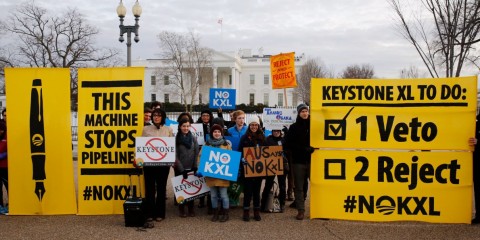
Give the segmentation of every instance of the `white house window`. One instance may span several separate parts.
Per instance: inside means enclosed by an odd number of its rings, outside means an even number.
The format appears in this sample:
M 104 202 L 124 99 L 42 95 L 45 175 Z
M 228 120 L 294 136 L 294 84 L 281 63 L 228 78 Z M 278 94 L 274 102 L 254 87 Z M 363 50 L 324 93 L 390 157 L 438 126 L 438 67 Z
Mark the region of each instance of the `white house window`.
M 250 74 L 250 84 L 253 85 L 255 84 L 255 75 L 254 74 Z

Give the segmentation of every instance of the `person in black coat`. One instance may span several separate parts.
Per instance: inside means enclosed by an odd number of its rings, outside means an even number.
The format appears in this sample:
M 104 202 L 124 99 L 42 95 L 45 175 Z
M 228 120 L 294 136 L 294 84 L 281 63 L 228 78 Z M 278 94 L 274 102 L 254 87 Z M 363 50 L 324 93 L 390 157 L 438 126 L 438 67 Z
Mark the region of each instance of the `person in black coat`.
M 305 211 L 305 200 L 307 191 L 305 187 L 300 187 L 308 183 L 310 173 L 311 155 L 315 149 L 310 146 L 310 119 L 308 106 L 305 104 L 300 104 L 297 108 L 297 115 L 296 122 L 290 126 L 290 127 L 285 138 L 286 146 L 292 153 L 292 169 L 294 177 L 295 187 L 294 193 L 295 199 L 295 204 L 298 211 L 296 219 L 303 220 Z
M 283 163 L 284 175 L 268 176 L 265 179 L 265 183 L 264 188 L 262 193 L 261 204 L 261 212 L 269 212 L 269 209 L 267 209 L 268 202 L 268 198 L 271 190 L 274 184 L 275 177 L 277 177 L 278 182 L 279 194 L 280 212 L 284 212 L 285 207 L 286 193 L 286 177 L 289 171 L 289 166 L 287 158 L 284 155 L 283 159 Z M 266 146 L 282 146 L 285 144 L 282 135 L 282 130 L 278 129 L 273 129 L 271 135 L 266 138 Z
M 260 210 L 260 193 L 263 177 L 244 177 L 243 180 L 244 186 L 243 193 L 244 191 L 243 214 L 243 221 L 250 221 L 250 203 L 253 197 L 254 217 L 256 221 L 261 221 Z M 257 116 L 253 116 L 249 118 L 249 123 L 248 128 L 246 132 L 241 138 L 239 144 L 239 149 L 242 153 L 242 159 L 244 158 L 243 149 L 247 147 L 254 147 L 265 146 L 265 137 L 260 125 L 260 121 Z M 241 164 L 240 173 L 244 175 L 244 164 Z
M 203 128 L 204 140 L 206 143 L 207 141 L 210 133 L 210 129 L 213 125 L 213 114 L 210 110 L 206 109 L 201 111 L 201 114 L 197 121 L 197 123 L 202 123 Z M 213 210 L 211 206 L 211 198 L 209 194 L 207 197 L 207 214 L 210 214 L 209 215 L 213 213 Z M 199 208 L 204 208 L 205 206 L 205 197 L 201 197 L 200 199 L 199 197 Z

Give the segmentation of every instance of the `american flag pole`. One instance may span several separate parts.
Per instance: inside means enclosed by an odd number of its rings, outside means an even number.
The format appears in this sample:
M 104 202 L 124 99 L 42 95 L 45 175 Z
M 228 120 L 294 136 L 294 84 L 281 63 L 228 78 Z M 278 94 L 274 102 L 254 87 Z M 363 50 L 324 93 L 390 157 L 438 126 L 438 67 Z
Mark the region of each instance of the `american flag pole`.
M 223 18 L 219 18 L 218 20 L 218 24 L 220 24 L 221 28 L 221 42 L 220 46 L 221 46 L 220 48 L 223 52 Z

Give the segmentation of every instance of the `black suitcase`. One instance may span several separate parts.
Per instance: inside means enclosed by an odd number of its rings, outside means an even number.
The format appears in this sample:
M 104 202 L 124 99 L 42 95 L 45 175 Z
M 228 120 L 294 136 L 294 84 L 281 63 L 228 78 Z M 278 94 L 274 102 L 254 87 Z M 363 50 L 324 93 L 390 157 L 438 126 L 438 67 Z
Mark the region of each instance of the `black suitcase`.
M 141 188 L 137 189 L 140 193 L 140 197 L 136 197 L 136 192 L 134 192 L 133 196 L 129 195 L 133 188 L 131 179 L 131 175 L 129 175 L 130 181 L 130 190 L 127 198 L 123 205 L 124 210 L 125 226 L 128 227 L 144 227 L 146 219 L 145 209 L 145 200 L 141 196 Z M 139 184 L 140 186 L 140 175 L 138 175 Z

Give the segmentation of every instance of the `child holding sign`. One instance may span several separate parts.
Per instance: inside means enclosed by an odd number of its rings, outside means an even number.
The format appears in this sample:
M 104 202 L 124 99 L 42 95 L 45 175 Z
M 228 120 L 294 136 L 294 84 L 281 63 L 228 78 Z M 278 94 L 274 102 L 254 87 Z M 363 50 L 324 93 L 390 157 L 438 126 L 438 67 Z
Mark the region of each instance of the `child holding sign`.
M 213 211 L 213 216 L 211 221 L 215 222 L 219 220 L 221 222 L 225 222 L 229 220 L 229 198 L 227 192 L 230 182 L 226 180 L 205 177 L 207 184 L 210 188 L 211 204 Z M 206 141 L 206 146 L 210 146 L 214 147 L 228 150 L 232 150 L 231 146 L 228 143 L 224 138 L 224 131 L 223 127 L 217 124 L 214 124 L 211 129 L 210 134 L 210 138 Z M 218 204 L 219 200 L 221 200 L 223 208 L 223 213 L 222 211 L 220 215 L 220 207 Z M 197 173 L 198 178 L 202 176 L 201 173 Z M 218 218 L 221 214 L 220 219 Z
M 261 220 L 260 213 L 260 193 L 262 181 L 262 177 L 249 177 L 244 179 L 244 197 L 243 210 L 244 208 L 243 217 L 243 221 L 249 221 L 250 215 L 250 203 L 253 197 L 254 214 L 254 218 L 257 222 Z M 248 147 L 252 147 L 265 146 L 265 137 L 263 131 L 261 130 L 259 117 L 255 116 L 251 116 L 249 119 L 249 123 L 248 128 L 245 134 L 240 138 L 239 148 L 242 152 L 242 158 L 244 157 L 243 148 Z M 242 167 L 240 171 L 244 175 L 244 168 Z

